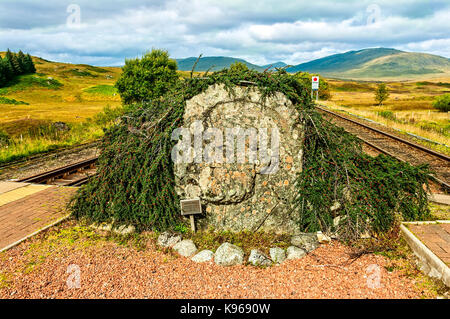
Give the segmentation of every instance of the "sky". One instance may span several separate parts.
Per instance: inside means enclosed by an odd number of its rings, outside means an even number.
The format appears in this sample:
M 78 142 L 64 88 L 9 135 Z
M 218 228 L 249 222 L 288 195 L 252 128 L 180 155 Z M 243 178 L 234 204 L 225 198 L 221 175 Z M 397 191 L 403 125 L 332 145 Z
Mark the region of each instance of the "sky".
M 124 65 L 124 59 L 137 57 L 154 48 L 167 49 L 172 58 L 182 58 L 194 56 L 231 56 L 245 59 L 250 62 L 261 65 L 281 61 L 294 65 L 333 54 L 373 47 L 388 47 L 406 51 L 431 53 L 450 58 L 450 0 L 349 0 L 345 1 L 317 0 L 253 0 L 249 1 L 231 0 L 115 0 L 0 0 L 0 52 L 9 48 L 14 51 L 20 50 L 53 61 L 110 66 Z

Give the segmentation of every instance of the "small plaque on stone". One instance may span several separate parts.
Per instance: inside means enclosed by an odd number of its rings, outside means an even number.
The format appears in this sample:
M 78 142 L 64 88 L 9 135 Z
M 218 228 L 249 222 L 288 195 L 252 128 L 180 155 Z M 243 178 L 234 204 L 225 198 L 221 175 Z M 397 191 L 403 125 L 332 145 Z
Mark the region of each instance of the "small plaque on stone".
M 180 201 L 181 209 L 181 214 L 184 215 L 190 215 L 201 214 L 202 212 L 200 199 L 185 199 L 187 200 L 182 200 Z

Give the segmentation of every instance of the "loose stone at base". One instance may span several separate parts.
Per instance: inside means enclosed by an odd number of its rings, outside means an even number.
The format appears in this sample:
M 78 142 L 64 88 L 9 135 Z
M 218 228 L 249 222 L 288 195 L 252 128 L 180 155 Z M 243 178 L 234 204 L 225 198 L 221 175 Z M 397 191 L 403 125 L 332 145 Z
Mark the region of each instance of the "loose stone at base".
M 291 246 L 287 248 L 287 258 L 288 260 L 293 259 L 299 259 L 305 256 L 307 253 L 305 250 L 294 246 Z
M 241 264 L 244 262 L 244 251 L 240 248 L 236 246 L 229 243 L 224 243 L 216 250 L 214 260 L 216 264 L 224 266 L 229 266 Z
M 252 249 L 249 257 L 248 262 L 255 266 L 268 266 L 272 265 L 272 262 L 269 257 L 264 254 L 260 251 L 256 249 L 253 250 Z
M 208 250 L 203 250 L 201 251 L 191 258 L 192 261 L 200 263 L 205 262 L 211 261 L 213 259 L 214 255 L 214 254 L 212 251 Z
M 193 241 L 191 240 L 182 240 L 173 246 L 172 248 L 176 251 L 182 256 L 187 257 L 189 257 L 195 254 L 197 250 L 197 249 Z
M 286 258 L 286 254 L 284 249 L 277 247 L 273 247 L 275 248 L 270 248 L 270 256 L 273 262 L 278 263 L 282 263 Z

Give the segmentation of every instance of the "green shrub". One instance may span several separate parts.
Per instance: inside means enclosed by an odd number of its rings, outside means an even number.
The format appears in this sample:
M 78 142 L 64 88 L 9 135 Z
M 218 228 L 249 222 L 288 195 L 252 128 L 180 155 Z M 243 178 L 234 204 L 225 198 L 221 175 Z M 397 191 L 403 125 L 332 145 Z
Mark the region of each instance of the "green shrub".
M 450 112 L 450 94 L 444 94 L 444 95 L 437 97 L 433 103 L 433 107 L 443 112 Z
M 170 60 L 167 51 L 153 49 L 151 52 L 145 54 L 141 59 L 126 59 L 125 65 L 122 69 L 122 73 L 115 86 L 118 90 L 123 102 L 129 104 L 157 99 L 167 92 L 178 80 L 176 60 Z
M 11 142 L 11 139 L 9 135 L 4 131 L 0 129 L 0 147 L 8 146 Z
M 18 101 L 14 99 L 8 99 L 10 98 L 2 97 L 0 95 L 0 104 L 4 104 L 19 105 L 28 105 L 30 104 L 22 101 Z
M 376 113 L 378 114 L 378 115 L 384 118 L 395 121 L 397 120 L 396 115 L 391 111 L 381 111 Z

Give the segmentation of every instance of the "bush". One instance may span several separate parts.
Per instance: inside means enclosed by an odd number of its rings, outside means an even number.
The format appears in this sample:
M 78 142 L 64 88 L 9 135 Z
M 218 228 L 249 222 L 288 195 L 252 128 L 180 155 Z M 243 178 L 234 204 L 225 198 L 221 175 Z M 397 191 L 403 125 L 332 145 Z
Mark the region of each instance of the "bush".
M 384 118 L 395 121 L 397 120 L 396 115 L 391 111 L 381 111 L 376 113 L 378 114 L 378 115 Z
M 433 107 L 443 112 L 450 112 L 450 94 L 444 94 L 444 95 L 437 97 L 433 103 Z
M 10 137 L 7 133 L 0 129 L 0 147 L 8 146 L 11 142 L 11 138 Z
M 174 85 L 178 80 L 176 60 L 170 60 L 167 51 L 153 49 L 151 52 L 145 54 L 141 59 L 126 59 L 125 65 L 122 69 L 122 73 L 115 86 L 118 90 L 123 102 L 126 104 L 149 101 L 160 97 L 168 91 L 170 87 Z

